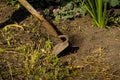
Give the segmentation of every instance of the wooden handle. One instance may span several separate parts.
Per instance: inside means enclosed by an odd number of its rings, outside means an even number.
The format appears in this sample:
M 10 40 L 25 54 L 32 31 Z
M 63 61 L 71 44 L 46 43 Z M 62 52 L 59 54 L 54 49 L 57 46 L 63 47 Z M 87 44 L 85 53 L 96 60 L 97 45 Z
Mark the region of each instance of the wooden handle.
M 18 0 L 31 14 L 40 20 L 43 25 L 50 33 L 50 34 L 54 36 L 58 36 L 57 32 L 55 30 L 51 24 L 41 15 L 29 4 L 26 0 Z

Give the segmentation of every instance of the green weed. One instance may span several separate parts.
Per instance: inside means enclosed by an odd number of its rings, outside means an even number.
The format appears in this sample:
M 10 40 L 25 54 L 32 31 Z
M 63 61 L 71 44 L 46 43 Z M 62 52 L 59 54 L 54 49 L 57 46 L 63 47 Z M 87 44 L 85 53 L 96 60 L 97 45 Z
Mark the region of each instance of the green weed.
M 21 6 L 18 2 L 17 0 L 6 0 L 7 3 L 16 8 L 19 9 Z
M 1 48 L 0 49 L 0 53 L 3 53 L 5 50 Z
M 44 49 L 47 51 L 51 51 L 52 47 L 52 43 L 49 38 L 45 41 Z
M 117 16 L 113 16 L 111 17 L 110 17 L 108 21 L 110 22 L 108 23 L 115 24 L 120 24 L 120 16 L 115 17 Z
M 21 26 L 16 23 L 15 24 L 11 24 L 7 25 L 3 28 L 4 31 L 8 31 L 10 29 L 8 28 L 14 27 L 21 28 L 19 29 L 24 30 L 23 26 Z
M 55 21 L 59 21 L 60 19 L 74 19 L 75 17 L 85 16 L 86 13 L 86 9 L 81 5 L 80 1 L 76 1 L 76 0 L 70 1 L 70 2 L 68 1 L 68 2 L 67 1 L 63 1 L 60 6 L 56 9 L 53 10 L 53 15 L 55 17 Z M 66 3 L 66 4 L 65 3 Z M 65 4 L 65 5 L 64 4 Z
M 35 49 L 33 52 L 29 53 L 26 54 L 25 57 L 24 65 L 26 73 L 28 74 L 26 75 L 30 75 L 31 73 L 32 71 L 33 73 L 33 69 L 35 66 L 35 64 L 38 60 L 38 56 L 39 58 L 38 53 Z
M 9 31 L 10 29 L 15 27 L 20 29 L 24 31 L 24 28 L 16 23 L 17 24 L 11 24 L 7 25 L 2 29 L 2 33 L 5 38 L 6 41 L 9 47 L 11 46 L 11 40 L 14 39 L 15 35 L 13 31 L 12 35 Z M 9 36 L 6 36 L 7 35 Z
M 120 5 L 120 0 L 102 0 L 105 2 L 109 3 L 110 8 L 111 7 L 115 7 Z
M 11 80 L 13 80 L 13 73 L 11 68 L 11 64 L 7 61 L 7 66 L 8 64 L 9 71 L 11 78 Z
M 89 13 L 93 19 L 93 20 L 98 27 L 102 28 L 106 27 L 107 21 L 106 15 L 107 7 L 107 2 L 103 2 L 103 0 L 87 0 L 85 1 L 81 0 L 81 2 L 85 8 Z

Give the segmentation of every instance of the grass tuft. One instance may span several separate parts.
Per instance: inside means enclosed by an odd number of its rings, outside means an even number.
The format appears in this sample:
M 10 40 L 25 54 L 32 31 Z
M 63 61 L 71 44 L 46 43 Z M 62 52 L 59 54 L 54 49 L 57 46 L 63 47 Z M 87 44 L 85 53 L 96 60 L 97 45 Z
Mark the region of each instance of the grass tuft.
M 107 2 L 103 2 L 103 0 L 87 0 L 85 1 L 81 0 L 81 2 L 82 4 L 89 13 L 93 19 L 93 20 L 98 27 L 101 28 L 105 28 L 107 23 L 106 13 L 107 9 Z

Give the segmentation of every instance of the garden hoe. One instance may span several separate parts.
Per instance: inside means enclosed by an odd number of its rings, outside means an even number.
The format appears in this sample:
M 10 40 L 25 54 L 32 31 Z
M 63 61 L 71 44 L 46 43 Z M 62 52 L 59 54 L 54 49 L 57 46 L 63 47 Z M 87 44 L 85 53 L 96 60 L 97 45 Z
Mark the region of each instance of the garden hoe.
M 25 0 L 18 0 L 31 14 L 40 20 L 42 24 L 47 30 L 47 32 L 48 30 L 50 34 L 54 36 L 59 38 L 62 42 L 57 44 L 57 46 L 56 44 L 52 51 L 53 54 L 58 55 L 60 53 L 69 46 L 68 37 L 67 35 L 58 35 L 58 34 L 52 25 L 40 14 Z M 63 37 L 65 40 L 64 42 L 62 39 Z

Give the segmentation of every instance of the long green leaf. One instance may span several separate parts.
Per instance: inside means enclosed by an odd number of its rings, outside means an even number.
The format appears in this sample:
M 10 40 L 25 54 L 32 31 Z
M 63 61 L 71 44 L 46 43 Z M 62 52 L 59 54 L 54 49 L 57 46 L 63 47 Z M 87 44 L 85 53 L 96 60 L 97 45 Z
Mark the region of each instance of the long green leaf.
M 91 11 L 94 17 L 92 18 L 96 19 L 96 15 L 95 8 L 93 0 L 88 0 L 89 7 L 88 5 L 89 8 L 90 6 L 90 11 Z
M 106 13 L 107 11 L 107 3 L 105 1 L 104 6 L 103 17 L 102 22 L 103 20 L 102 24 L 104 28 L 105 27 L 107 23 Z
M 103 28 L 107 25 L 106 24 L 107 21 L 105 21 L 106 19 L 106 12 L 107 8 L 106 4 L 103 3 L 103 0 L 87 0 L 82 2 L 82 0 L 80 0 L 84 5 L 84 6 L 89 13 L 93 19 L 93 20 L 98 27 Z

